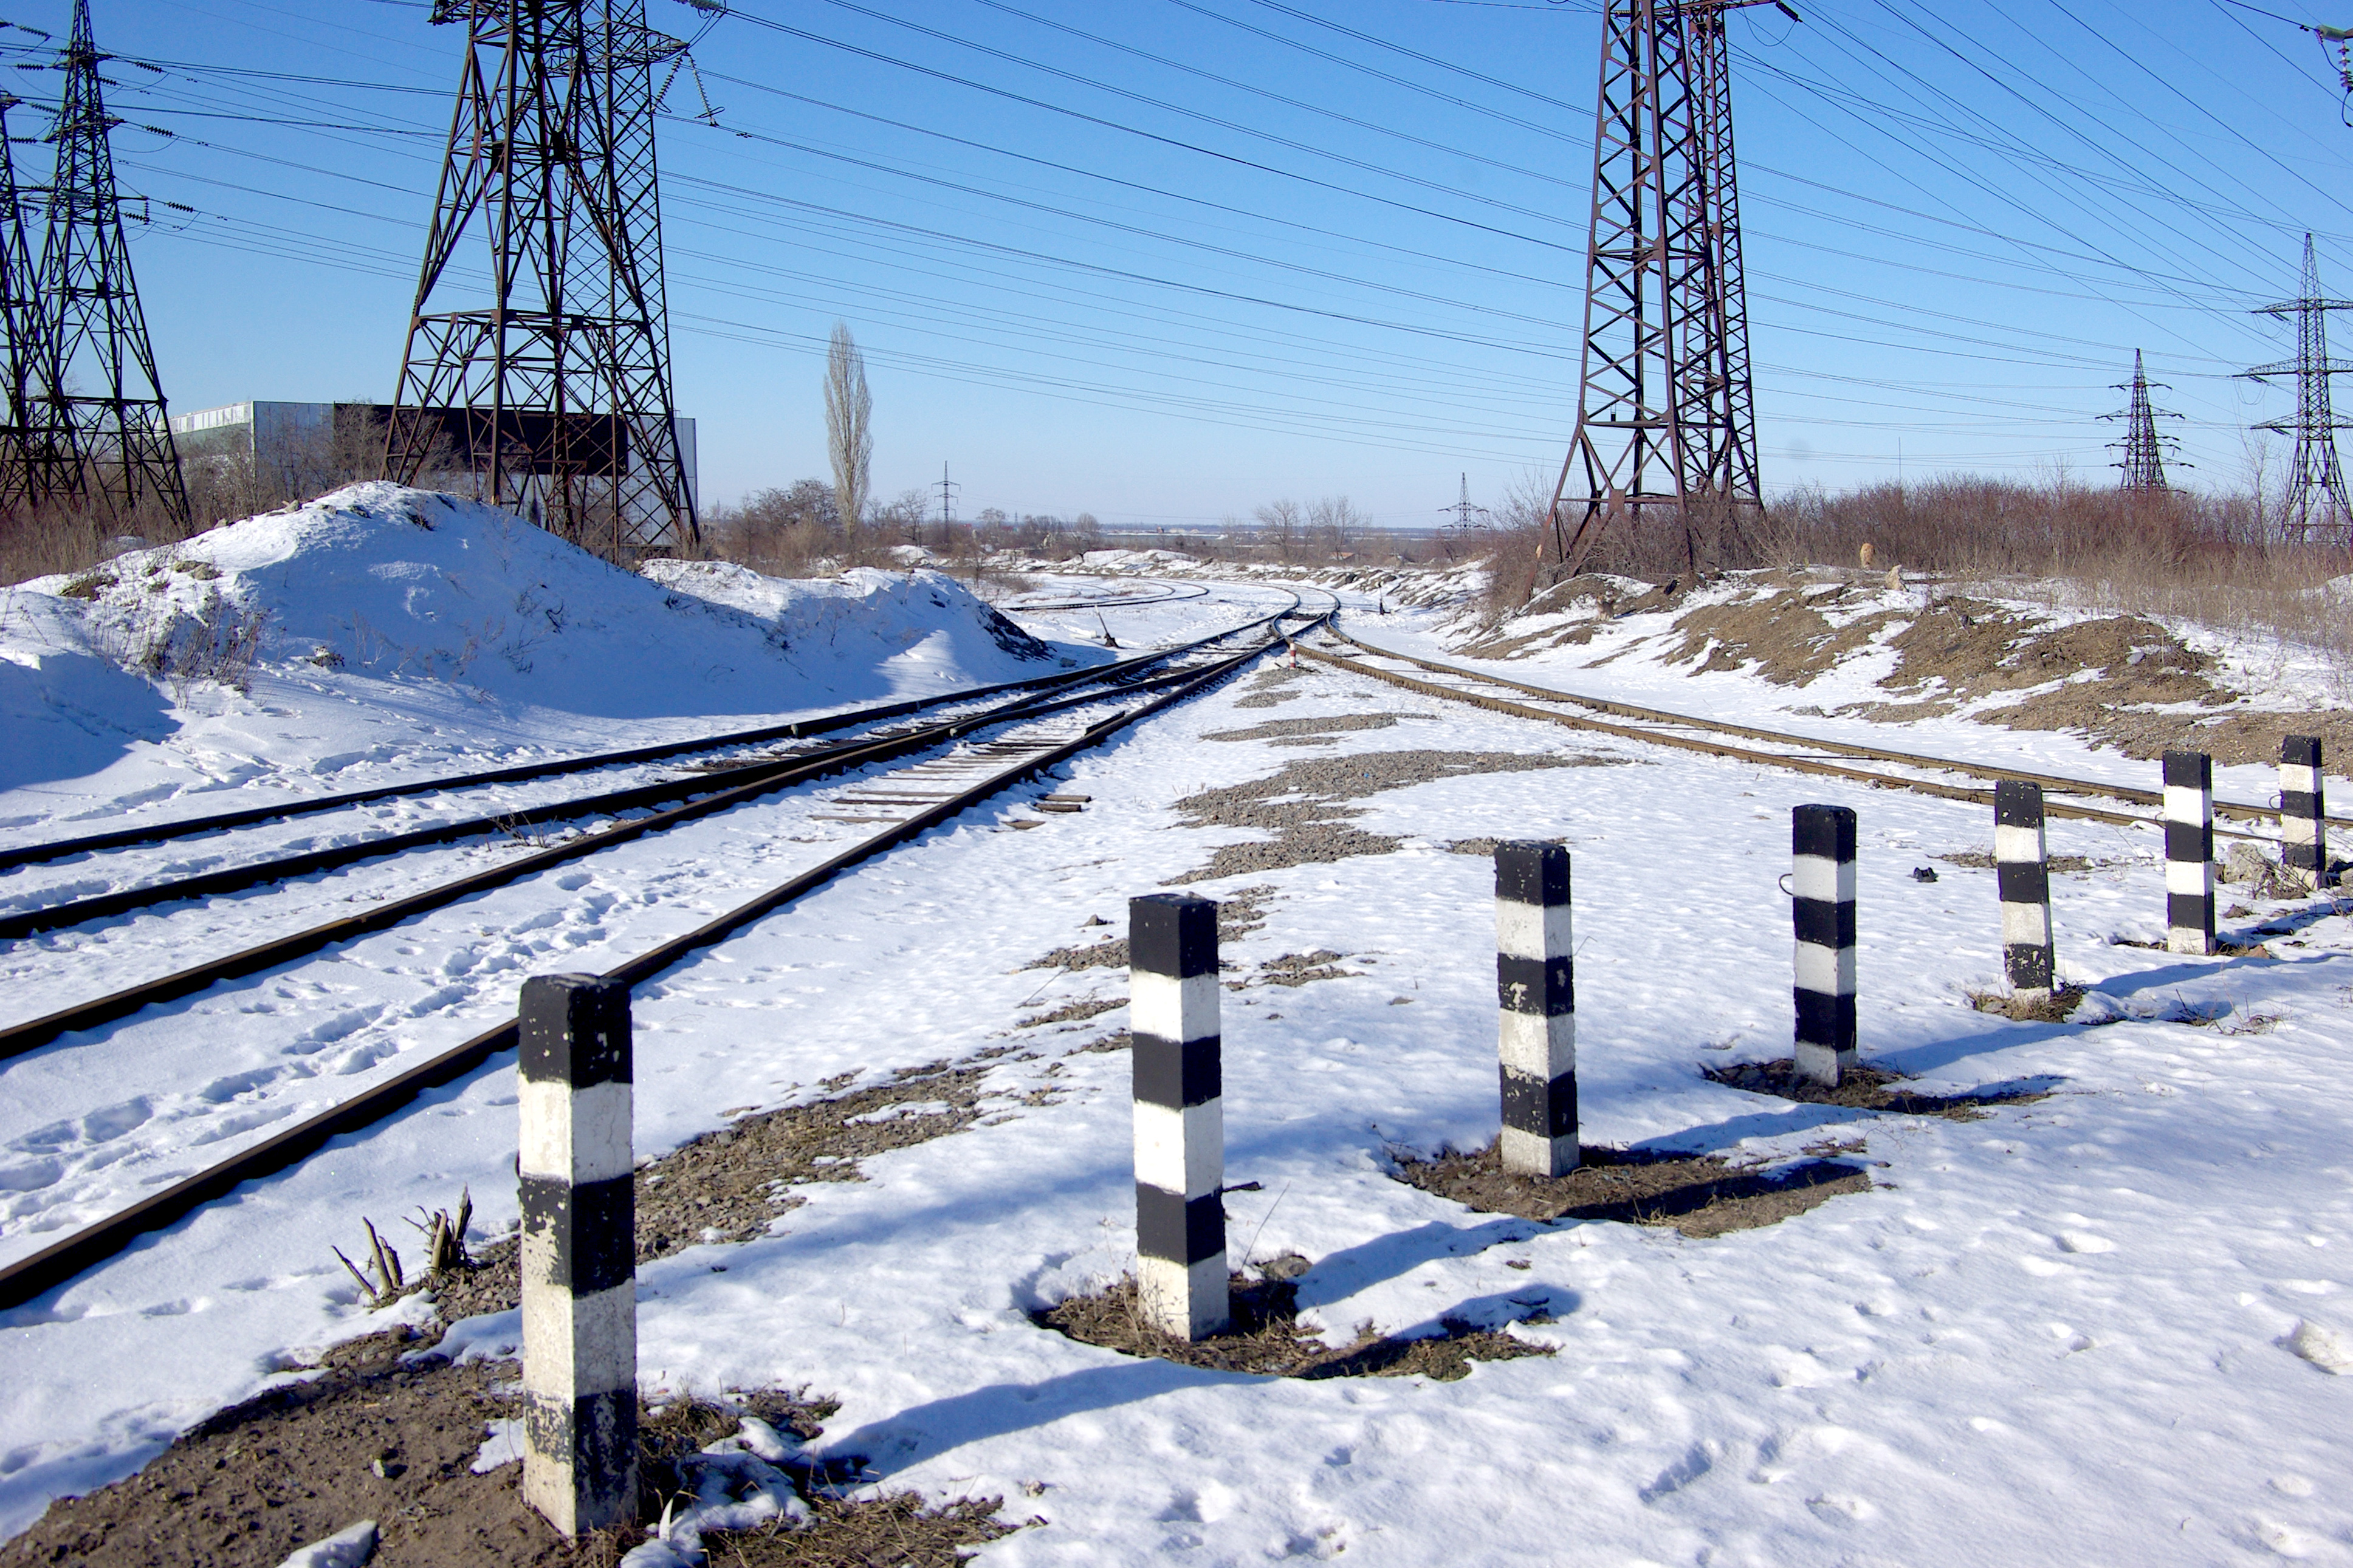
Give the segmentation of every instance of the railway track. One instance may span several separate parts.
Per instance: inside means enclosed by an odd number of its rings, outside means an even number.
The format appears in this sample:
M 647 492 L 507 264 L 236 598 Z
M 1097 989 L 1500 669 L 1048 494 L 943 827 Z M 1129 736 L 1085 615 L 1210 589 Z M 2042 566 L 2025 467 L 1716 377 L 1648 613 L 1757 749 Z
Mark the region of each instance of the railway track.
M 1020 613 L 1137 607 L 1203 597 L 1210 592 L 1207 585 L 1173 584 L 1155 580 L 1145 580 L 1158 592 L 1148 595 L 1108 592 L 1103 595 L 1052 601 L 1015 601 L 997 607 L 1001 610 Z
M 0 911 L 0 941 L 10 941 L 174 903 L 217 897 L 259 886 L 279 884 L 388 856 L 502 834 L 521 837 L 549 825 L 643 809 L 676 800 L 686 803 L 642 826 L 612 829 L 566 848 L 517 859 L 507 868 L 510 879 L 596 848 L 615 834 L 656 831 L 774 788 L 875 760 L 1050 704 L 1053 692 L 1073 685 L 1117 687 L 1147 679 L 1145 672 L 1265 624 L 1265 616 L 1245 627 L 1113 665 L 962 692 L 864 711 L 860 718 L 899 721 L 875 732 L 784 755 L 768 755 L 625 788 L 470 816 L 404 832 L 364 837 L 351 842 Z M 1028 690 L 1040 684 L 1050 689 L 944 720 L 904 721 L 907 712 L 962 707 L 1008 689 Z M 12 1029 L 0 1029 L 0 1059 L 26 1048 Z M 192 823 L 185 835 L 208 835 L 223 829 L 217 817 Z M 607 762 L 635 763 L 639 752 L 607 753 Z M 477 775 L 438 787 L 459 791 L 480 782 Z M 136 843 L 168 842 L 178 836 L 150 835 Z M 842 728 L 843 715 L 817 721 L 827 728 Z M 411 795 L 433 786 L 422 784 L 403 788 Z M 732 737 L 714 744 L 727 748 L 743 743 Z M 497 885 L 493 873 L 475 888 Z
M 1656 710 L 1537 686 L 1372 645 L 1330 624 L 1327 634 L 1361 654 L 1359 658 L 1302 644 L 1300 657 L 1422 694 L 1610 736 L 1827 776 L 1991 805 L 1991 787 L 1952 782 L 1954 778 L 2026 781 L 2042 784 L 2049 816 L 2130 826 L 2162 826 L 2158 816 L 2089 805 L 2096 797 L 2159 806 L 2161 792 L 1827 740 Z M 2278 807 L 2217 800 L 2216 816 L 2240 821 L 2277 823 Z M 2216 826 L 2216 835 L 2265 843 L 2277 836 Z M 2353 827 L 2353 819 L 2330 817 L 2331 825 Z M 1875 762 L 1879 768 L 1857 767 L 1856 762 Z
M 1323 617 L 1299 611 L 1295 595 L 1291 608 L 1256 623 L 1274 629 L 1263 643 L 1113 691 L 1029 704 L 1019 714 L 957 723 L 957 733 L 902 738 L 891 757 L 867 759 L 899 764 L 877 777 L 859 763 L 862 776 L 834 790 L 807 818 L 870 828 L 833 853 L 687 931 L 624 959 L 603 971 L 609 977 L 638 984 L 828 883 L 832 879 L 1141 721 L 1220 682 L 1282 642 L 1281 623 L 1295 616 L 1318 625 Z M 243 1184 L 291 1166 L 334 1138 L 381 1122 L 426 1090 L 463 1078 L 515 1045 L 515 1021 L 510 1017 L 283 1130 L 0 1268 L 0 1309 L 23 1304 Z M 327 934 L 301 954 L 272 942 L 194 968 L 173 979 L 192 985 L 270 971 L 349 938 Z M 138 999 L 137 989 L 88 1003 L 123 1017 L 158 998 Z M 736 788 L 762 792 L 783 786 L 761 780 Z

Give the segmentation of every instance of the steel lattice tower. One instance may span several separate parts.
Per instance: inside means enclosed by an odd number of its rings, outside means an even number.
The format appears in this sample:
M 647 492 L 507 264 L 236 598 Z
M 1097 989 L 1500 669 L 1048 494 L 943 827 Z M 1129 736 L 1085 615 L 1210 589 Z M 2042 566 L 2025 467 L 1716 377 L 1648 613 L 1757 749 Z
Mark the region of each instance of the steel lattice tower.
M 57 148 L 39 271 L 39 292 L 54 374 L 32 389 L 37 416 L 32 450 L 48 477 L 35 483 L 38 494 L 97 502 L 125 516 L 150 500 L 185 528 L 189 506 L 121 223 L 108 132 L 120 121 L 104 109 L 99 68 L 106 58 L 94 46 L 88 0 L 76 0 L 70 40 L 60 64 L 67 81 L 51 140 Z
M 656 68 L 678 58 L 686 46 L 647 27 L 643 0 L 435 0 L 430 20 L 467 26 L 467 53 L 387 439 L 387 474 L 414 483 L 441 450 L 477 472 L 485 496 L 583 545 L 619 556 L 684 544 L 700 538 L 671 395 L 655 153 Z M 489 302 L 451 310 L 438 296 L 465 230 L 480 221 L 493 288 Z
M 1612 520 L 1649 509 L 1671 508 L 1683 521 L 1686 561 L 1698 564 L 1694 515 L 1707 511 L 1733 520 L 1761 510 L 1739 226 L 1725 12 L 1770 0 L 1609 0 L 1603 27 L 1581 377 L 1576 429 L 1551 509 L 1556 542 L 1564 563 L 1573 571 Z
M 2160 434 L 2156 422 L 2161 412 L 2155 408 L 2149 395 L 2152 384 L 2147 378 L 2142 353 L 2137 349 L 2133 380 L 2116 388 L 2128 393 L 2128 407 L 2122 413 L 2101 416 L 2105 419 L 2122 419 L 2126 423 L 2124 438 L 2109 445 L 2123 447 L 2123 457 L 2115 466 L 2123 471 L 2119 488 L 2129 490 L 2164 490 L 2169 488 L 2165 473 L 2165 448 L 2174 438 Z M 2165 417 L 2180 418 L 2179 414 L 2164 413 Z
M 2256 380 L 2293 374 L 2296 380 L 2298 407 L 2294 420 L 2272 420 L 2255 427 L 2295 437 L 2293 473 L 2284 509 L 2284 531 L 2300 542 L 2322 541 L 2338 544 L 2353 543 L 2353 504 L 2349 504 L 2334 433 L 2349 423 L 2333 416 L 2329 377 L 2353 369 L 2328 358 L 2325 324 L 2327 310 L 2353 308 L 2353 301 L 2328 300 L 2321 294 L 2312 237 L 2306 237 L 2299 298 L 2258 308 L 2255 313 L 2284 317 L 2294 314 L 2298 331 L 2296 360 L 2256 367 L 2244 374 Z
M 5 426 L 0 426 L 0 514 L 18 510 L 45 497 L 53 473 L 40 402 L 53 386 L 57 376 L 26 220 L 28 202 L 37 196 L 18 184 L 5 116 L 24 100 L 0 91 L 0 408 L 5 408 Z

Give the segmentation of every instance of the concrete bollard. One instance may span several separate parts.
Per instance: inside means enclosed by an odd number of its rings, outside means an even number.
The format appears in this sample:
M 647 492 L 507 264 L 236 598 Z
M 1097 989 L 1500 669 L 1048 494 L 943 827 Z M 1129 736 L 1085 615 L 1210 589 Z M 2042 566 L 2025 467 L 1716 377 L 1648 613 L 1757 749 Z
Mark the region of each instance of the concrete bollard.
M 628 985 L 592 975 L 533 976 L 522 985 L 520 1028 L 521 1307 L 525 1411 L 523 1497 L 567 1537 L 637 1520 L 638 1507 L 631 1023 Z
M 1131 899 L 1129 937 L 1134 1155 L 1137 1215 L 1139 1306 L 1147 1321 L 1175 1337 L 1194 1342 L 1226 1329 L 1230 1321 L 1225 1220 L 1222 1207 L 1223 1151 L 1218 942 L 1215 902 L 1190 895 L 1155 894 Z
M 1565 1175 L 1581 1163 L 1577 1103 L 1570 854 L 1563 844 L 1518 840 L 1497 845 L 1495 868 L 1501 1106 L 1500 1158 L 1505 1171 L 1550 1177 Z
M 2321 741 L 2317 737 L 2284 736 L 2280 760 L 2281 855 L 2284 873 L 2315 891 L 2331 886 L 2326 836 Z
M 1851 808 L 1810 804 L 1793 809 L 1793 894 L 1795 1037 L 1793 1064 L 1799 1076 L 1835 1089 L 1843 1070 L 1857 1066 L 1856 992 L 1856 813 Z
M 2006 973 L 2012 989 L 2022 1001 L 2047 1001 L 2054 985 L 2054 963 L 2042 790 L 2039 784 L 2002 779 L 1995 787 L 1995 851 Z
M 2215 950 L 2211 758 L 2207 753 L 2171 750 L 2163 755 L 2163 815 L 2166 838 L 2168 950 L 2177 953 L 2211 954 Z

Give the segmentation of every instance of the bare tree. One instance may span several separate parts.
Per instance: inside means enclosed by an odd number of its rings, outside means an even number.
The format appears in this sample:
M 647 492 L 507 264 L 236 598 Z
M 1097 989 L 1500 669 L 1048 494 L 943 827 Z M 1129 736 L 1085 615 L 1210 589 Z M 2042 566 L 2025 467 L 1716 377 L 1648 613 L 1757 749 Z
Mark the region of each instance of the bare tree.
M 1271 551 L 1276 559 L 1286 562 L 1292 560 L 1301 542 L 1299 536 L 1302 525 L 1301 510 L 1294 501 L 1284 499 L 1257 508 L 1254 514 L 1261 529 L 1261 540 Z
M 830 337 L 825 390 L 828 453 L 834 477 L 834 493 L 842 526 L 853 541 L 866 510 L 872 445 L 871 427 L 871 397 L 866 382 L 862 357 L 846 323 L 837 321 Z

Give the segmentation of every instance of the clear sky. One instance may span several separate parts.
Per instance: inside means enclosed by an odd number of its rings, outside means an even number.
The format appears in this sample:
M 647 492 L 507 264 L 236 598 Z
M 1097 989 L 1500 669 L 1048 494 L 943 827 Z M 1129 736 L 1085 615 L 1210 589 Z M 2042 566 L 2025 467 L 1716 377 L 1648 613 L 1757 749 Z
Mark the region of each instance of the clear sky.
M 1574 419 L 1600 12 L 1591 0 L 733 0 L 718 18 L 678 0 L 647 0 L 653 25 L 697 40 L 659 130 L 677 395 L 700 426 L 706 500 L 823 472 L 822 343 L 837 318 L 858 334 L 873 389 L 877 494 L 956 479 L 960 510 L 1092 512 L 1110 522 L 1211 521 L 1275 498 L 1345 494 L 1387 522 L 1435 521 L 1466 471 L 1474 501 L 1559 462 Z M 2292 20 L 2353 24 L 2353 0 L 2308 17 L 2295 0 L 1794 0 L 1800 22 L 1766 5 L 1730 20 L 1763 468 L 1769 489 L 1958 470 L 2105 481 L 2134 350 L 2144 350 L 2198 485 L 2243 486 L 2250 422 L 2292 412 L 2292 389 L 2233 379 L 2243 367 L 2293 355 L 2293 331 L 2250 309 L 2294 294 L 2303 234 L 2316 234 L 2325 287 L 2353 298 L 2353 133 L 2331 59 Z M 422 0 L 93 0 L 123 189 L 153 204 L 131 243 L 167 394 L 175 411 L 244 399 L 386 398 L 394 381 L 459 61 L 459 30 L 429 25 Z M 13 134 L 37 135 L 59 79 L 20 68 Z M 7 19 L 63 37 L 69 0 L 16 0 Z M 43 178 L 47 150 L 19 142 L 23 178 Z M 0 33 L 38 64 L 40 38 Z

